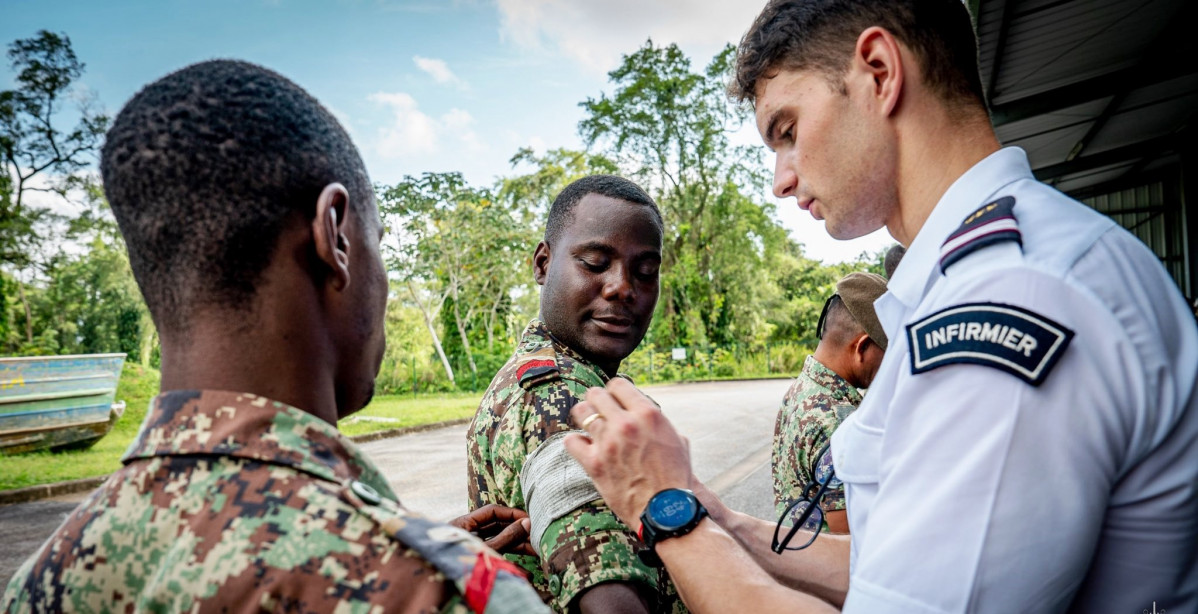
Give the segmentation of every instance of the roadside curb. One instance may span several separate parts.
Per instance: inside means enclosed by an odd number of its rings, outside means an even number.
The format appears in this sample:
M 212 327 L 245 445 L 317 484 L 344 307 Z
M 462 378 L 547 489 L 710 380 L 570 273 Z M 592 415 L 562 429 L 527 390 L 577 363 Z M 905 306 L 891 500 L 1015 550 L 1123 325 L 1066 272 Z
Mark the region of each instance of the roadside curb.
M 109 476 L 100 476 L 33 486 L 10 490 L 0 491 L 0 505 L 7 505 L 32 502 L 58 496 L 90 491 L 100 486 Z M 403 435 L 468 423 L 472 418 L 458 419 L 373 432 L 349 437 L 355 443 L 362 443 L 395 437 Z
M 468 417 L 427 424 L 410 426 L 363 434 L 349 437 L 349 439 L 355 443 L 362 443 L 395 437 L 403 435 L 463 424 L 470 422 L 473 417 Z
M 638 388 L 649 388 L 653 387 L 695 384 L 712 383 L 737 382 L 769 381 L 784 380 L 791 380 L 795 378 L 795 375 L 778 374 L 773 376 L 749 377 L 730 379 L 700 379 L 670 382 L 636 383 Z
M 4 491 L 0 491 L 0 505 L 4 505 L 30 502 L 57 496 L 77 493 L 95 489 L 106 480 L 108 476 L 101 476 L 39 485 Z

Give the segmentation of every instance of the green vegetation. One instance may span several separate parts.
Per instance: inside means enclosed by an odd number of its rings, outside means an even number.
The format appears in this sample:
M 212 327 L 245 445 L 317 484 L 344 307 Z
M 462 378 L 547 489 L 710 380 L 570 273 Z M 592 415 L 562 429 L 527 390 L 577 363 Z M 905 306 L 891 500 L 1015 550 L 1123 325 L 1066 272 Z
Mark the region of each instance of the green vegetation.
M 11 456 L 0 456 L 0 491 L 69 480 L 106 475 L 120 468 L 120 459 L 137 434 L 149 405 L 159 388 L 159 375 L 157 370 L 126 361 L 115 398 L 126 402 L 126 412 L 109 433 L 89 450 L 43 451 Z M 687 360 L 674 361 L 669 353 L 642 348 L 626 361 L 624 370 L 641 384 L 702 380 L 785 376 L 795 373 L 810 350 L 790 343 L 756 351 L 718 348 L 689 350 Z M 348 436 L 471 418 L 482 396 L 476 391 L 411 395 L 389 395 L 376 397 L 368 407 L 337 424 L 340 431 Z M 771 368 L 766 368 L 767 357 Z M 650 372 L 650 355 L 653 367 Z
M 387 396 L 374 399 L 366 408 L 350 417 L 339 421 L 338 427 L 342 433 L 351 436 L 406 427 L 418 426 L 468 418 L 473 416 L 481 398 L 481 394 L 469 392 L 422 395 L 417 397 L 407 396 Z
M 579 103 L 585 114 L 578 127 L 587 151 L 518 149 L 511 158 L 512 172 L 489 185 L 470 185 L 460 173 L 430 173 L 375 188 L 388 234 L 382 245 L 392 287 L 385 320 L 387 346 L 376 386 L 380 397 L 360 417 L 343 423 L 346 433 L 357 434 L 470 416 L 480 392 L 510 355 L 521 332 L 538 310 L 538 290 L 531 276 L 531 254 L 541 238 L 551 201 L 569 182 L 593 173 L 618 173 L 634 178 L 660 203 L 665 223 L 661 293 L 650 332 L 623 368 L 639 383 L 793 375 L 816 342 L 814 328 L 822 305 L 840 277 L 853 270 L 881 271 L 881 254 L 862 254 L 855 263 L 828 265 L 812 259 L 778 222 L 769 194 L 769 170 L 760 148 L 732 146 L 728 136 L 748 119 L 747 110 L 731 103 L 723 93 L 735 52 L 728 46 L 698 71 L 676 45 L 643 44 L 611 72 L 608 91 Z M 67 36 L 43 31 L 7 46 L 14 89 L 0 91 L 0 355 L 22 355 L 124 352 L 129 356 L 119 395 L 129 403 L 126 415 L 111 434 L 89 451 L 0 458 L 0 489 L 109 473 L 134 435 L 157 383 L 158 337 L 132 276 L 127 253 L 92 163 L 109 121 L 77 83 L 85 71 Z M 28 197 L 30 190 L 58 195 L 56 207 Z M 673 360 L 673 348 L 686 348 L 686 359 Z
M 137 434 L 152 398 L 158 393 L 160 376 L 156 370 L 126 362 L 115 398 L 126 401 L 126 411 L 109 434 L 87 450 L 43 451 L 11 456 L 0 456 L 0 491 L 36 485 L 105 475 L 121 468 L 120 459 Z M 474 392 L 412 396 L 384 396 L 376 398 L 367 408 L 338 424 L 342 432 L 351 436 L 377 431 L 429 424 L 470 417 L 477 407 L 481 395 Z
M 156 395 L 159 387 L 158 371 L 126 361 L 116 393 L 116 399 L 126 401 L 125 413 L 108 434 L 89 449 L 57 452 L 43 451 L 10 456 L 0 455 L 0 491 L 36 485 L 106 475 L 121 467 L 120 459 L 136 435 L 152 398 Z

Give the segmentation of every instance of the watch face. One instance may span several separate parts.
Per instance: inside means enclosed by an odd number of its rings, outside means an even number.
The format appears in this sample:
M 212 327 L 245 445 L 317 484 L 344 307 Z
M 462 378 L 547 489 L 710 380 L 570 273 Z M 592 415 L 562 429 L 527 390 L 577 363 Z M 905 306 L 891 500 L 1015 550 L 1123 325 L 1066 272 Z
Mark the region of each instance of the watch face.
M 669 489 L 657 494 L 650 500 L 647 511 L 651 520 L 663 530 L 668 531 L 676 530 L 685 526 L 692 520 L 697 512 L 697 504 L 693 495 L 678 489 Z

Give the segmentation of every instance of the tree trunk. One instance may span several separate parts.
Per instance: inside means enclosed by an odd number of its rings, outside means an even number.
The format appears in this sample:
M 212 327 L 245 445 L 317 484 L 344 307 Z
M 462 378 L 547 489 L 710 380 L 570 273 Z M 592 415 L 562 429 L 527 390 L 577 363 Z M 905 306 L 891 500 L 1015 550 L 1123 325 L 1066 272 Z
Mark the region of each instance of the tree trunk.
M 149 316 L 143 314 L 141 323 L 142 331 L 139 346 L 139 364 L 146 367 L 150 366 L 153 349 L 156 343 L 157 336 L 157 332 L 152 320 Z
M 451 383 L 456 386 L 456 382 L 452 368 L 444 352 L 439 336 L 437 335 L 433 321 L 428 310 L 424 304 L 419 298 L 409 280 L 407 286 L 411 295 L 421 309 L 424 321 L 430 333 L 435 348 Z
M 472 373 L 477 374 L 477 368 L 473 359 L 472 352 L 464 326 L 460 314 L 458 297 L 455 289 L 454 294 L 453 312 L 455 321 Z
M 23 288 L 24 284 L 19 278 L 15 281 L 17 282 L 19 297 L 24 309 L 26 329 L 26 341 L 32 345 L 33 340 L 33 333 L 31 309 Z
M 494 329 L 496 325 L 496 320 L 498 313 L 499 307 L 505 294 L 504 289 L 500 288 L 495 299 L 492 303 L 487 318 L 486 330 L 487 336 L 488 350 L 493 352 L 494 336 Z

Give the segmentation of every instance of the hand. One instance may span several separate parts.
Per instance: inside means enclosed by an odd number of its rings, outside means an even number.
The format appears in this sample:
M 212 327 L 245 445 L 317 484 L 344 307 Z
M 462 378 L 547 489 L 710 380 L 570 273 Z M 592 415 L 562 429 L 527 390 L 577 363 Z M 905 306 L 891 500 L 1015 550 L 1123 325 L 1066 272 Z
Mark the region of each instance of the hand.
M 487 546 L 500 553 L 536 555 L 529 542 L 529 536 L 531 524 L 525 511 L 494 504 L 489 504 L 474 511 L 450 521 L 449 524 L 473 534 L 484 540 Z
M 578 426 L 585 423 L 589 438 L 580 434 L 570 434 L 563 442 L 568 452 L 577 459 L 590 476 L 609 507 L 630 527 L 637 529 L 640 525 L 639 518 L 653 494 L 668 488 L 688 488 L 692 475 L 687 444 L 652 401 L 626 380 L 615 378 L 604 388 L 589 388 L 585 399 L 571 410 L 572 421 Z M 597 412 L 601 418 L 587 420 Z

